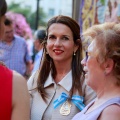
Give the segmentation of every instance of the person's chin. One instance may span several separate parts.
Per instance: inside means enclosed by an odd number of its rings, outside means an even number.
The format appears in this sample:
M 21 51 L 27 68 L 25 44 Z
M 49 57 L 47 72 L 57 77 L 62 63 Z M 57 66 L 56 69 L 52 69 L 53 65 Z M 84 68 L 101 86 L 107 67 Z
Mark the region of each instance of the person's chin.
M 7 42 L 12 42 L 12 39 L 8 39 Z

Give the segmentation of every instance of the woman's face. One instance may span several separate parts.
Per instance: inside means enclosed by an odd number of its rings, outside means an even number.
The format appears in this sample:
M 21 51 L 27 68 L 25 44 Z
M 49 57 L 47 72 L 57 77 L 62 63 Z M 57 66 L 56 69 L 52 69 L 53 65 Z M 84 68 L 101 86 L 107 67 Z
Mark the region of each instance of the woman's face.
M 0 20 L 0 41 L 3 37 L 4 33 L 4 28 L 5 24 L 4 26 L 5 16 L 2 16 Z
M 97 47 L 96 42 L 95 44 L 95 40 L 93 41 L 92 42 L 89 46 L 88 49 L 87 53 L 88 52 L 86 56 L 88 56 L 82 60 L 81 63 L 83 65 L 85 73 L 85 79 L 87 84 L 93 88 L 97 86 L 98 85 L 100 85 L 100 80 L 101 82 L 102 77 L 104 77 L 104 72 L 102 68 L 100 67 L 100 63 L 98 62 L 96 53 Z
M 48 36 L 46 48 L 48 53 L 55 63 L 56 62 L 63 62 L 67 63 L 72 61 L 72 57 L 74 52 L 76 52 L 77 48 L 79 47 L 75 45 L 73 39 L 73 35 L 71 29 L 67 26 L 63 24 L 57 23 L 55 23 L 51 25 L 48 30 Z

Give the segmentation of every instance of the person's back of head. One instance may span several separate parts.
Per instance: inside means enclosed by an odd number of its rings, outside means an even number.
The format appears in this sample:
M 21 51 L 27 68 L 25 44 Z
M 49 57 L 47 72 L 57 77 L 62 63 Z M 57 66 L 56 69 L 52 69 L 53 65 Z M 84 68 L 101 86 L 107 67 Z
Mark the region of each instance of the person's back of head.
M 34 48 L 37 52 L 41 50 L 43 48 L 43 44 L 42 43 L 44 40 L 46 36 L 46 34 L 45 30 L 41 29 L 43 30 L 39 29 L 41 30 L 37 30 L 34 34 Z
M 42 43 L 46 36 L 46 34 L 45 30 L 37 30 L 35 33 L 35 39 L 39 40 L 40 43 Z

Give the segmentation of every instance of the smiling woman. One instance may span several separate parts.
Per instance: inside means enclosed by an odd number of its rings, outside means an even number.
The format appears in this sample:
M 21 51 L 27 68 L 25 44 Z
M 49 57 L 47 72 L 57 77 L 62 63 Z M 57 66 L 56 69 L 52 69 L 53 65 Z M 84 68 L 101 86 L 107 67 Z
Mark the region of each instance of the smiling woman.
M 82 46 L 80 36 L 80 28 L 76 21 L 71 18 L 67 16 L 64 16 L 61 15 L 54 17 L 48 21 L 46 33 L 46 38 L 43 42 L 44 48 L 43 60 L 40 69 L 32 75 L 28 81 L 28 89 L 30 90 L 31 98 L 31 120 L 60 120 L 58 119 L 67 120 L 72 119 L 73 116 L 84 108 L 86 104 L 88 104 L 94 97 L 95 99 L 95 95 L 92 89 L 87 86 L 86 85 L 83 79 L 84 79 L 84 74 L 81 63 L 80 64 L 82 57 Z
M 70 28 L 63 24 L 59 23 L 55 23 L 51 25 L 48 31 L 48 38 L 46 46 L 47 51 L 51 57 L 54 61 L 54 64 L 59 64 L 59 61 L 62 65 L 63 64 L 67 62 L 67 66 L 68 65 L 70 66 L 72 59 L 71 55 L 74 53 L 76 53 L 77 50 L 79 46 L 78 46 L 74 44 L 72 32 Z M 56 82 L 58 83 L 60 79 L 56 78 Z

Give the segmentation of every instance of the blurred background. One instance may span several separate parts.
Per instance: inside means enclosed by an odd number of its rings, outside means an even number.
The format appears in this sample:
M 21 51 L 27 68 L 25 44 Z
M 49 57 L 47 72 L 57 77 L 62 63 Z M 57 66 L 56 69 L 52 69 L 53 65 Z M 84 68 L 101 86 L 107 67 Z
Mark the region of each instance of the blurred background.
M 80 26 L 80 34 L 81 34 L 88 28 L 95 24 L 100 24 L 106 22 L 113 22 L 120 23 L 120 0 L 7 0 L 8 8 L 6 15 L 10 20 L 11 18 L 14 28 L 14 33 L 24 38 L 26 42 L 29 54 L 32 58 L 34 66 L 34 63 L 35 57 L 38 52 L 35 48 L 35 44 L 36 39 L 35 34 L 38 30 L 45 30 L 48 20 L 54 16 L 61 15 L 65 15 L 71 17 L 75 20 L 77 21 Z M 82 37 L 83 46 L 83 50 L 85 50 L 90 43 L 89 39 L 84 38 Z
M 69 16 L 75 19 L 81 26 L 81 32 L 94 24 L 98 24 L 102 23 L 106 21 L 116 21 L 114 22 L 118 21 L 114 19 L 118 19 L 116 18 L 120 16 L 120 0 L 7 0 L 8 6 L 8 11 L 12 11 L 13 12 L 22 14 L 25 18 L 27 22 L 30 26 L 32 30 L 35 30 L 41 27 L 45 27 L 46 26 L 46 22 L 52 17 L 60 14 Z
M 60 14 L 68 15 L 68 16 L 72 17 L 72 0 L 7 0 L 8 6 L 8 11 L 12 11 L 13 12 L 22 14 L 26 19 L 33 31 L 34 30 L 35 30 L 40 27 L 44 27 L 46 26 L 46 22 L 52 17 Z

